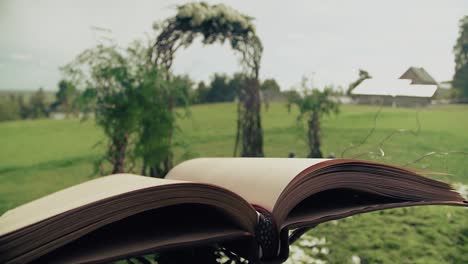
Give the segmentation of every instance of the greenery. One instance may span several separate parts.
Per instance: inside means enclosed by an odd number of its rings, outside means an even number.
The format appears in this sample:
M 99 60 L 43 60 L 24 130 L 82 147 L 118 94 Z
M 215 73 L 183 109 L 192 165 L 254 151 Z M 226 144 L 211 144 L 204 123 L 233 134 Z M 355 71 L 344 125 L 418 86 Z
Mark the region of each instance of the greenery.
M 281 90 L 279 85 L 276 81 L 275 79 L 271 78 L 269 79 L 265 79 L 261 84 L 260 88 L 262 92 L 263 97 L 262 100 L 264 102 L 265 110 L 268 111 L 270 103 L 275 97 L 281 97 Z
M 21 118 L 21 105 L 22 97 L 13 95 L 9 95 L 11 96 L 1 96 L 0 99 L 0 122 L 3 121 L 17 120 Z
M 32 119 L 43 118 L 48 116 L 51 110 L 50 103 L 48 99 L 48 95 L 43 88 L 40 88 L 36 91 L 31 93 L 27 93 L 29 101 L 27 102 L 25 101 L 25 97 L 23 94 L 14 92 L 8 93 L 4 95 L 0 94 L 0 122 L 5 121 L 23 119 Z
M 225 74 L 219 74 L 215 73 L 207 87 L 204 82 L 200 82 L 197 88 L 196 94 L 199 95 L 195 103 L 202 103 L 225 102 L 230 102 L 234 101 L 234 100 L 237 95 L 237 89 L 239 88 L 233 85 L 235 78 L 231 79 Z
M 460 19 L 459 32 L 459 36 L 454 47 L 455 65 L 455 72 L 452 83 L 453 87 L 457 90 L 457 96 L 463 100 L 468 100 L 468 15 Z
M 270 91 L 278 93 L 280 92 L 280 87 L 278 83 L 277 83 L 275 79 L 271 78 L 270 79 L 266 79 L 262 82 L 261 87 L 260 87 L 262 91 Z
M 350 263 L 353 256 L 359 257 L 363 263 L 468 263 L 468 210 L 462 208 L 429 206 L 425 207 L 389 210 L 367 214 L 323 224 L 308 233 L 311 237 L 326 238 L 326 246 L 329 250 L 328 254 L 319 253 L 320 257 L 332 263 Z M 105 138 L 104 131 L 91 120 L 82 122 L 77 119 L 55 120 L 43 119 L 38 120 L 13 121 L 0 123 L 0 207 L 0 213 L 47 194 L 99 176 L 93 171 L 93 163 L 106 152 L 105 145 L 95 145 Z M 383 108 L 377 120 L 376 129 L 366 144 L 346 152 L 346 157 L 353 157 L 365 152 L 369 154 L 359 157 L 403 166 L 434 150 L 440 154 L 430 156 L 410 166 L 419 169 L 447 172 L 448 174 L 431 175 L 431 177 L 458 184 L 468 184 L 468 156 L 460 154 L 443 154 L 450 150 L 468 151 L 468 122 L 462 122 L 468 114 L 468 106 L 453 105 L 419 109 Z M 234 133 L 233 127 L 236 117 L 234 103 L 193 106 L 191 119 L 179 119 L 177 122 L 192 150 L 197 156 L 231 156 Z M 324 116 L 322 124 L 323 133 L 322 152 L 327 153 L 340 153 L 352 143 L 357 144 L 372 128 L 378 107 L 342 105 L 340 115 Z M 270 156 L 286 157 L 290 151 L 303 158 L 309 153 L 303 135 L 297 135 L 296 122 L 287 112 L 284 103 L 272 103 L 269 111 L 263 114 L 263 127 L 265 131 L 265 150 Z M 382 146 L 385 156 L 377 155 L 379 142 L 398 129 L 417 129 L 416 116 L 420 118 L 421 130 L 419 134 L 398 133 Z M 295 244 L 311 256 L 315 256 L 316 249 L 304 242 Z M 175 152 L 175 162 L 180 162 L 185 159 L 183 147 L 176 147 Z M 299 115 L 297 109 L 293 108 L 291 115 Z M 186 112 L 181 108 L 181 114 Z
M 321 119 L 325 116 L 333 113 L 337 114 L 339 111 L 339 103 L 332 100 L 330 96 L 332 92 L 331 88 L 326 88 L 322 91 L 307 86 L 307 79 L 304 77 L 300 88 L 302 93 L 288 98 L 288 110 L 291 111 L 291 103 L 297 106 L 299 110 L 299 114 L 297 120 L 302 124 L 304 116 L 306 118 L 307 126 L 307 143 L 309 150 L 308 158 L 324 158 L 321 149 Z
M 50 113 L 60 113 L 67 117 L 70 115 L 77 116 L 81 114 L 88 116 L 96 111 L 96 89 L 90 87 L 86 88 L 82 85 L 80 91 L 71 80 L 63 79 L 58 84 L 58 92 L 47 92 L 40 89 L 34 92 L 8 91 L 0 91 L 0 122 L 12 120 L 41 118 Z M 239 92 L 245 76 L 241 73 L 236 73 L 231 76 L 225 74 L 215 73 L 207 86 L 203 81 L 196 84 L 188 75 L 171 75 L 170 85 L 174 91 L 174 105 L 183 107 L 194 104 L 221 102 L 232 102 L 239 96 Z M 267 79 L 262 84 L 261 88 L 264 95 L 264 101 L 266 105 L 273 99 L 281 97 L 281 93 L 278 85 L 274 79 Z M 145 54 L 140 55 L 144 55 L 141 59 L 142 62 L 146 61 Z M 33 108 L 32 101 L 36 101 L 35 105 L 36 109 Z M 43 102 L 37 103 L 37 99 L 42 100 Z
M 149 61 L 148 56 L 151 50 L 150 45 L 145 45 L 138 41 L 124 49 L 114 46 L 105 46 L 101 45 L 83 52 L 72 62 L 63 68 L 64 73 L 71 81 L 67 82 L 72 86 L 76 85 L 86 91 L 82 97 L 84 106 L 92 105 L 96 119 L 96 123 L 102 128 L 107 138 L 107 151 L 98 164 L 101 172 L 107 174 L 105 166 L 107 162 L 112 165 L 111 173 L 118 173 L 129 171 L 135 171 L 137 159 L 141 157 L 142 163 L 141 173 L 147 176 L 147 167 L 151 176 L 163 176 L 171 166 L 165 163 L 168 156 L 172 155 L 172 134 L 175 128 L 175 113 L 167 107 L 169 101 L 179 102 L 183 106 L 188 100 L 188 92 L 190 86 L 188 77 L 180 77 L 168 78 L 165 72 Z
M 202 81 L 198 83 L 194 90 L 189 91 L 190 95 L 190 100 L 192 104 L 197 104 L 221 102 L 231 102 L 239 98 L 242 87 L 248 77 L 242 73 L 236 73 L 231 76 L 225 74 L 215 73 L 208 84 Z M 268 105 L 272 100 L 281 98 L 282 94 L 279 86 L 275 79 L 271 78 L 264 80 L 261 84 L 260 89 L 263 95 L 262 100 L 265 104 L 266 111 L 268 109 Z
M 108 47 L 100 45 L 95 48 L 84 51 L 71 63 L 64 68 L 65 73 L 78 85 L 86 89 L 94 89 L 96 97 L 96 103 L 95 114 L 97 124 L 103 128 L 104 132 L 108 139 L 108 145 L 106 154 L 102 159 L 112 164 L 112 173 L 121 173 L 128 170 L 128 160 L 133 150 L 131 142 L 134 138 L 139 125 L 138 118 L 140 109 L 137 99 L 137 87 L 139 83 L 136 78 L 136 71 L 131 71 L 132 64 L 130 59 L 126 55 L 131 56 L 134 52 L 128 51 L 123 55 L 117 47 L 111 46 Z M 101 161 L 100 165 L 105 164 Z
M 58 85 L 58 90 L 56 94 L 56 100 L 51 106 L 52 110 L 63 112 L 67 116 L 71 114 L 77 114 L 79 110 L 77 102 L 78 102 L 77 97 L 79 96 L 79 92 L 73 83 L 65 80 L 61 80 Z

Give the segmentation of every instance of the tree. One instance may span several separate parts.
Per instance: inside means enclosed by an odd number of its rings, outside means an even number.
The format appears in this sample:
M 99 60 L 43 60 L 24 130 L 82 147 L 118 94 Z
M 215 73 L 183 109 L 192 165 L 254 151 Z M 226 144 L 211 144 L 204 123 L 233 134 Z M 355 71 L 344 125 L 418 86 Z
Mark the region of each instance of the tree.
M 43 88 L 39 88 L 39 90 L 32 95 L 29 101 L 28 118 L 36 119 L 39 118 L 47 117 L 49 112 L 49 106 L 46 101 L 46 96 L 44 91 Z
M 72 113 L 76 112 L 77 108 L 75 101 L 78 96 L 78 92 L 76 88 L 72 82 L 65 80 L 61 80 L 58 85 L 59 89 L 59 90 L 56 94 L 56 101 L 52 104 L 52 108 L 54 108 L 57 110 L 63 111 L 65 114 L 67 116 Z
M 141 158 L 144 165 L 142 171 L 146 172 L 146 166 L 152 167 L 151 174 L 157 176 L 159 165 L 163 157 L 167 156 L 171 145 L 167 136 L 173 128 L 175 119 L 172 112 L 168 113 L 165 106 L 169 97 L 176 97 L 169 89 L 165 80 L 165 73 L 159 69 L 146 58 L 151 49 L 150 45 L 146 46 L 139 42 L 134 42 L 130 47 L 123 49 L 116 46 L 105 46 L 101 45 L 83 52 L 71 63 L 63 68 L 66 75 L 77 85 L 87 89 L 82 94 L 82 102 L 92 102 L 97 124 L 101 126 L 108 139 L 107 151 L 101 163 L 101 167 L 106 160 L 112 164 L 112 173 L 119 173 L 133 169 L 134 164 L 137 158 Z
M 165 70 L 170 71 L 174 58 L 175 52 L 180 48 L 189 46 L 197 36 L 201 36 L 204 44 L 223 43 L 228 40 L 232 48 L 240 53 L 242 64 L 250 81 L 244 83 L 239 93 L 241 111 L 237 112 L 243 116 L 239 117 L 238 134 L 242 133 L 242 156 L 263 156 L 263 134 L 261 125 L 260 106 L 260 85 L 258 81 L 261 57 L 263 50 L 261 42 L 255 32 L 255 28 L 252 22 L 252 18 L 222 4 L 212 5 L 202 2 L 182 5 L 177 7 L 177 14 L 155 27 L 162 29 L 155 42 L 152 58 L 155 64 L 163 66 Z M 171 103 L 168 108 L 172 111 Z M 234 148 L 237 149 L 237 140 Z
M 295 90 L 289 90 L 282 93 L 286 96 L 287 101 L 287 105 L 288 113 L 291 113 L 292 107 L 294 102 L 298 101 L 302 98 L 301 97 L 300 93 Z
M 241 72 L 237 72 L 229 79 L 228 84 L 230 93 L 234 93 L 235 94 L 233 98 L 238 97 L 240 96 L 240 92 L 245 83 L 249 78 L 246 74 Z
M 5 121 L 9 121 L 16 120 L 21 118 L 21 112 L 19 103 L 15 95 L 11 95 L 9 96 L 0 96 L 0 122 Z
M 351 95 L 353 90 L 361 83 L 366 79 L 368 79 L 372 78 L 368 72 L 364 70 L 360 69 L 359 70 L 359 75 L 358 79 L 350 84 L 346 93 L 348 94 L 346 95 Z
M 75 101 L 76 108 L 84 115 L 84 118 L 86 118 L 92 113 L 96 110 L 96 97 L 97 99 L 96 89 L 92 88 L 86 88 L 85 90 L 80 93 L 78 91 L 78 95 Z
M 135 42 L 128 50 L 130 51 L 133 68 L 135 69 L 134 77 L 136 81 L 135 88 L 136 101 L 139 107 L 138 125 L 135 156 L 142 159 L 142 175 L 148 175 L 154 177 L 164 177 L 172 166 L 172 162 L 173 148 L 180 143 L 173 139 L 174 132 L 178 130 L 176 123 L 177 118 L 183 117 L 188 115 L 189 97 L 193 86 L 193 82 L 187 75 L 175 76 L 167 72 L 151 62 L 147 56 L 153 51 L 149 41 L 146 46 L 140 42 Z M 171 111 L 173 106 L 180 106 L 181 110 L 185 110 L 185 115 L 181 111 Z
M 197 87 L 194 93 L 192 101 L 196 103 L 202 103 L 225 102 L 232 102 L 237 97 L 239 97 L 239 92 L 246 78 L 245 74 L 241 73 L 236 73 L 231 77 L 224 74 L 215 73 L 212 77 L 210 82 L 207 87 L 204 82 L 200 82 Z
M 323 156 L 321 149 L 321 118 L 325 115 L 329 115 L 333 113 L 337 114 L 339 111 L 339 103 L 336 102 L 330 99 L 332 92 L 331 88 L 326 88 L 322 91 L 307 86 L 307 79 L 303 78 L 301 85 L 302 93 L 300 96 L 291 96 L 289 99 L 288 105 L 295 105 L 298 107 L 299 111 L 298 121 L 302 122 L 303 118 L 307 117 L 307 139 L 309 150 L 308 158 L 322 158 Z
M 194 104 L 200 103 L 204 103 L 208 102 L 208 99 L 207 99 L 209 91 L 209 87 L 202 81 L 198 83 L 197 88 L 196 88 L 192 97 L 191 102 Z
M 260 88 L 261 88 L 262 91 L 272 91 L 278 93 L 280 92 L 280 87 L 278 83 L 277 83 L 275 79 L 267 79 L 263 81 Z
M 178 106 L 187 107 L 190 103 L 190 99 L 191 95 L 193 92 L 194 81 L 187 75 L 176 75 L 171 78 L 169 85 L 174 91 L 175 99 L 175 104 Z
M 135 96 L 134 85 L 135 81 L 131 75 L 129 61 L 115 46 L 106 46 L 100 45 L 94 48 L 86 50 L 79 55 L 71 64 L 67 65 L 64 69 L 73 78 L 81 82 L 86 89 L 94 89 L 94 93 L 96 97 L 96 102 L 95 115 L 97 124 L 103 128 L 104 132 L 108 139 L 107 151 L 101 162 L 101 167 L 106 160 L 112 164 L 111 173 L 121 173 L 126 171 L 126 163 L 128 156 L 132 151 L 130 142 L 137 129 L 137 110 L 138 105 L 136 101 L 133 97 Z
M 16 97 L 17 102 L 19 106 L 20 115 L 21 119 L 25 119 L 28 118 L 29 112 L 29 106 L 25 103 L 24 98 L 22 95 L 20 95 Z
M 266 111 L 268 111 L 270 102 L 273 98 L 276 95 L 280 94 L 280 87 L 276 81 L 275 79 L 267 79 L 265 80 L 264 80 L 260 87 L 261 90 L 263 95 L 263 99 Z
M 172 155 L 172 133 L 175 128 L 175 121 L 176 117 L 174 112 L 168 110 L 167 103 L 168 98 L 179 88 L 182 96 L 173 96 L 179 98 L 181 102 L 186 103 L 183 96 L 186 90 L 185 82 L 180 79 L 175 79 L 173 85 L 164 80 L 164 77 L 158 70 L 149 68 L 141 73 L 141 83 L 138 88 L 137 99 L 138 104 L 141 110 L 140 115 L 138 132 L 138 137 L 136 145 L 136 156 L 141 158 L 143 162 L 141 173 L 143 175 L 149 175 L 153 177 L 164 177 L 166 172 L 168 156 Z
M 453 50 L 455 58 L 455 72 L 452 83 L 453 87 L 456 89 L 458 97 L 464 100 L 468 100 L 468 16 L 464 16 L 459 23 L 459 36 L 457 40 Z
M 227 75 L 215 73 L 210 83 L 209 88 L 206 99 L 207 99 L 207 102 L 228 102 L 233 101 L 236 95 L 236 89 L 229 85 L 230 80 L 229 79 Z
M 461 100 L 463 102 L 468 102 L 468 64 L 465 64 L 465 65 L 456 71 L 454 76 L 453 78 L 452 85 L 455 89 L 455 96 Z

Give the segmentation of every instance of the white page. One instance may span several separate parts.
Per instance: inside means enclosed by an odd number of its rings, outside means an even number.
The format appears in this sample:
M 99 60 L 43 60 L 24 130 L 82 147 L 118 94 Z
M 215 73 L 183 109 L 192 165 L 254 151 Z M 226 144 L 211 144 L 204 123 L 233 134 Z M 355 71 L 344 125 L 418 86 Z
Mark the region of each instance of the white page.
M 167 179 L 192 181 L 217 185 L 236 193 L 252 204 L 261 206 L 270 211 L 272 211 L 279 196 L 283 190 L 295 176 L 305 169 L 311 166 L 327 160 L 327 159 L 278 158 L 277 158 L 200 158 L 187 161 L 180 164 L 173 168 L 166 177 Z

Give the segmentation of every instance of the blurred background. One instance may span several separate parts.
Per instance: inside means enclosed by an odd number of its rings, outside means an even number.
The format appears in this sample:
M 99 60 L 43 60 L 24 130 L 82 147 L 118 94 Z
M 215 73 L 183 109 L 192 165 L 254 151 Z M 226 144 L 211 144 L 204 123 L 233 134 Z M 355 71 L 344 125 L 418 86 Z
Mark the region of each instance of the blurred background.
M 0 0 L 0 214 L 19 205 L 64 188 L 102 175 L 123 172 L 162 177 L 177 163 L 195 157 L 224 157 L 241 156 L 359 158 L 441 173 L 429 176 L 451 183 L 467 197 L 468 190 L 468 4 L 466 0 L 430 1 L 369 1 L 210 1 L 104 1 Z M 458 208 L 430 207 L 395 209 L 352 217 L 323 224 L 309 232 L 291 248 L 291 263 L 468 263 L 468 210 Z

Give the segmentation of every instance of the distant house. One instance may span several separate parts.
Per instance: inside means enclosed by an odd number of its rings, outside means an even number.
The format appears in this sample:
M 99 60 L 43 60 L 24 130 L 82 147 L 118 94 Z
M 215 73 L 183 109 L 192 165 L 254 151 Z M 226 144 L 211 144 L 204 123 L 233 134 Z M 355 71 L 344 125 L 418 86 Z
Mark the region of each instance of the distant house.
M 430 76 L 424 68 L 420 67 L 410 67 L 406 72 L 401 75 L 399 79 L 406 79 L 411 80 L 411 84 L 434 85 L 438 85 L 438 83 L 434 80 L 432 76 Z
M 366 104 L 385 105 L 411 107 L 425 106 L 430 104 L 438 88 L 437 83 L 423 68 L 410 67 L 399 79 L 391 79 L 387 80 L 383 79 L 366 79 L 355 88 L 352 92 L 352 96 L 355 102 L 359 104 Z

